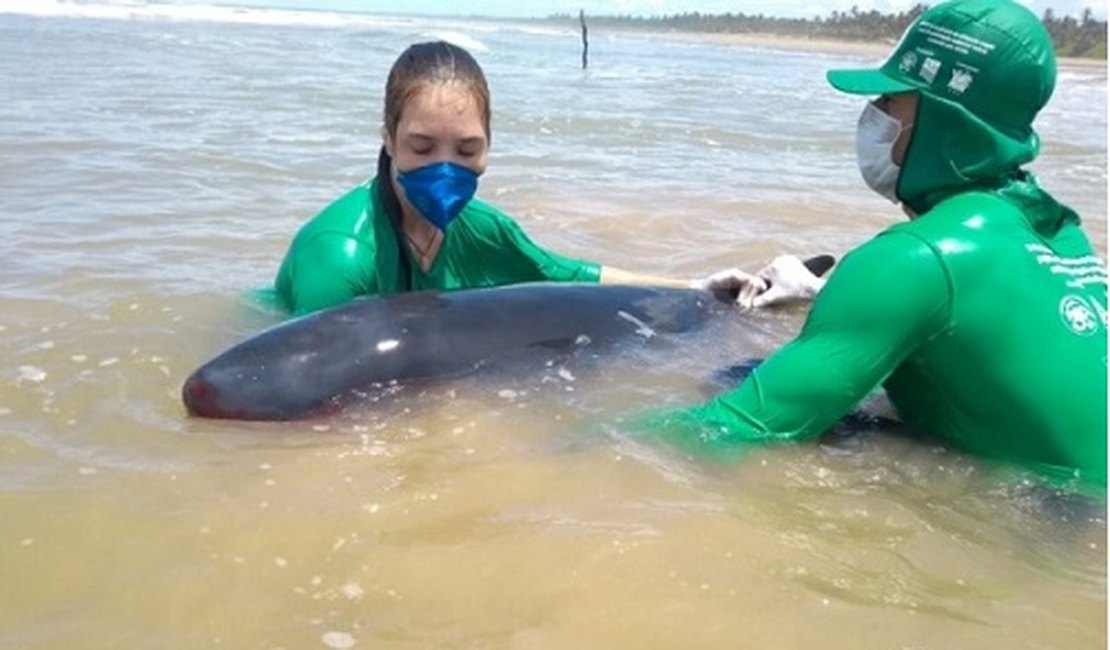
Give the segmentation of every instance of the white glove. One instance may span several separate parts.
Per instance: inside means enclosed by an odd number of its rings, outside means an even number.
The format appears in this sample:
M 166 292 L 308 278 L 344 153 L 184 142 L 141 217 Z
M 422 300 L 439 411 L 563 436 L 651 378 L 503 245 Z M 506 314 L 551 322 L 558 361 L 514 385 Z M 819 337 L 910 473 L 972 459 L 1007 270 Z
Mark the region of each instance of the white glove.
M 736 268 L 731 268 L 713 274 L 703 279 L 692 280 L 690 284 L 691 288 L 704 290 L 719 294 L 728 294 L 731 299 L 735 299 L 746 291 L 758 294 L 767 290 L 769 286 L 766 280 Z
M 824 286 L 825 280 L 811 273 L 797 256 L 784 255 L 775 258 L 772 262 L 758 273 L 759 278 L 765 281 L 765 288 L 758 290 L 753 282 L 742 289 L 737 299 L 741 306 L 748 308 L 758 308 L 795 301 L 812 299 Z

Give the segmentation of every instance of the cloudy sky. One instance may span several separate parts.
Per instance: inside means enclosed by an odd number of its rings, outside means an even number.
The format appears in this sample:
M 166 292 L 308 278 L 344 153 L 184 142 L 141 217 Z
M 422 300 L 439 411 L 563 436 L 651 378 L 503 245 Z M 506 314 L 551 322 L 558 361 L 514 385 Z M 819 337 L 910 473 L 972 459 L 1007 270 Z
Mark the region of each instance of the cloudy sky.
M 738 12 L 793 17 L 827 16 L 834 10 L 847 11 L 854 5 L 864 12 L 874 8 L 885 13 L 906 10 L 915 4 L 915 0 L 453 0 L 212 0 L 215 5 L 235 3 L 262 6 L 415 14 L 454 15 L 478 15 L 502 17 L 542 17 L 557 13 L 577 13 L 580 8 L 586 8 L 588 13 L 600 14 L 659 15 L 696 11 L 704 13 Z M 1078 15 L 1086 7 L 1091 7 L 1098 18 L 1106 19 L 1106 0 L 1020 0 L 1040 15 L 1047 8 L 1052 8 L 1057 15 L 1069 14 Z

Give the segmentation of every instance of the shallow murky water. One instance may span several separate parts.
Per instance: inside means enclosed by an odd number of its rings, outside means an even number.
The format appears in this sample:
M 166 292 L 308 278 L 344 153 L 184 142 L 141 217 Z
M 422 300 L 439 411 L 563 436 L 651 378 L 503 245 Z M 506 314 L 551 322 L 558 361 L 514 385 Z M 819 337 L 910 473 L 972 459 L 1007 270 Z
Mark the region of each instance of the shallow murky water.
M 699 458 L 621 432 L 620 417 L 646 408 L 703 399 L 711 373 L 743 356 L 764 354 L 797 328 L 804 312 L 792 309 L 716 323 L 705 331 L 596 360 L 553 358 L 522 376 L 491 375 L 434 386 L 406 386 L 328 420 L 283 424 L 244 424 L 186 419 L 178 398 L 183 377 L 216 351 L 276 320 L 248 296 L 270 282 L 293 231 L 323 205 L 374 170 L 384 73 L 399 51 L 413 41 L 446 36 L 467 44 L 486 69 L 494 96 L 494 152 L 481 192 L 550 248 L 631 269 L 692 278 L 733 264 L 753 268 L 777 253 L 843 252 L 898 218 L 859 182 L 850 143 L 859 103 L 824 86 L 824 69 L 862 60 L 593 33 L 591 70 L 579 71 L 576 34 L 502 24 L 137 5 L 40 3 L 37 15 L 0 12 L 0 351 L 0 648 L 725 648 L 1104 648 L 1106 643 L 1106 506 L 1043 488 L 1030 476 L 898 435 L 871 432 L 810 444 L 755 450 L 738 459 Z M 1106 251 L 1106 72 L 1097 67 L 1067 69 L 1040 125 L 1046 152 L 1034 167 L 1044 183 L 1082 212 L 1101 253 Z

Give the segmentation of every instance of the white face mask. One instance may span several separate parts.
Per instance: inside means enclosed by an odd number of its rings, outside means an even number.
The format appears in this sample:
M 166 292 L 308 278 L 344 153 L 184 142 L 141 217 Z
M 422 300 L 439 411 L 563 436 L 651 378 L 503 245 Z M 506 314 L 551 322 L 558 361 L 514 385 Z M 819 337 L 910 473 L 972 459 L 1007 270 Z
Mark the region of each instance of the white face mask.
M 897 204 L 896 187 L 901 169 L 892 159 L 894 145 L 904 130 L 900 122 L 878 108 L 869 101 L 863 109 L 858 122 L 856 136 L 856 145 L 857 161 L 864 180 L 871 189 L 882 196 Z

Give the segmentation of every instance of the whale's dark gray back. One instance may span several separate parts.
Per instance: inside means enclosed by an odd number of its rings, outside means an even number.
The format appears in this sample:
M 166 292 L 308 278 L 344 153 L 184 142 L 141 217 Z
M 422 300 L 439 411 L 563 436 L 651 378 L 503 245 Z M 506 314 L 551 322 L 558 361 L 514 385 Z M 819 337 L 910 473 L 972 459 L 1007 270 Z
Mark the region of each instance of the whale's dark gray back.
M 252 420 L 284 420 L 308 417 L 337 407 L 355 391 L 395 381 L 431 380 L 462 375 L 483 367 L 536 359 L 536 352 L 567 351 L 580 347 L 601 351 L 620 341 L 690 331 L 729 307 L 707 292 L 697 290 L 586 284 L 542 283 L 450 292 L 419 292 L 361 299 L 280 324 L 228 349 L 193 373 L 184 384 L 183 398 L 188 411 L 196 416 Z

